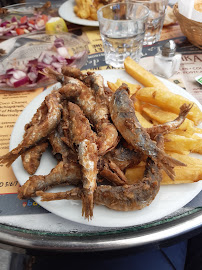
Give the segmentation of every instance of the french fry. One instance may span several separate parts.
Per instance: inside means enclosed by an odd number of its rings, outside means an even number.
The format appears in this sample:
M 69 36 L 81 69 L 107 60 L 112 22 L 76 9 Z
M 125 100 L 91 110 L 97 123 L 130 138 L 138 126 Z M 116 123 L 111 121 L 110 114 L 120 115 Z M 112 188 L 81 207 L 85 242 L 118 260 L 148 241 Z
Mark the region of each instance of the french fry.
M 137 84 L 133 84 L 123 80 L 119 79 L 118 78 L 115 84 L 119 87 L 124 83 L 127 84 L 130 90 L 130 95 L 132 95 L 136 93 L 138 89 L 139 90 L 141 87 L 141 85 Z
M 178 135 L 168 134 L 166 136 L 165 134 L 165 139 L 164 146 L 166 151 L 170 151 L 184 154 L 188 154 L 190 152 L 202 154 L 202 138 L 201 138 L 197 136 L 187 137 Z
M 149 128 L 153 126 L 153 124 L 148 121 L 140 112 L 136 111 L 135 113 L 137 118 L 140 123 L 142 127 L 147 128 Z
M 111 90 L 115 92 L 120 86 L 124 83 L 128 85 L 130 91 L 130 95 L 132 95 L 136 93 L 136 91 L 140 89 L 141 87 L 141 85 L 137 84 L 133 84 L 123 80 L 119 79 L 116 79 L 118 80 L 114 83 L 110 82 L 107 82 L 108 86 Z
M 110 89 L 114 92 L 118 89 L 117 88 L 116 84 L 111 82 L 107 81 L 107 84 Z
M 144 174 L 145 166 L 138 166 L 134 167 L 126 169 L 125 175 L 127 179 L 127 184 L 132 185 L 136 183 L 137 183 L 142 180 Z
M 137 63 L 132 59 L 129 57 L 127 57 L 124 62 L 124 66 L 127 73 L 129 74 L 135 79 L 143 85 L 147 87 L 156 87 L 162 89 L 166 89 L 164 90 L 168 91 L 170 90 L 156 77 L 153 74 L 146 70 Z
M 174 113 L 167 111 L 164 110 L 156 106 L 146 103 L 145 102 L 143 106 L 142 104 L 142 111 L 150 117 L 150 118 L 155 120 L 162 124 L 167 122 L 172 121 L 178 117 L 178 115 Z M 202 132 L 202 130 L 198 129 L 195 128 L 193 120 L 185 119 L 185 121 L 180 125 L 178 129 L 192 135 L 193 134 L 198 131 Z
M 76 0 L 76 5 L 74 7 L 74 11 L 77 16 L 83 19 L 86 19 L 97 20 L 97 10 L 104 4 L 100 4 L 95 1 L 89 0 Z
M 177 154 L 178 153 L 170 153 L 171 156 L 187 164 L 187 166 L 183 168 L 179 166 L 174 168 L 175 174 L 175 179 L 174 181 L 170 179 L 164 171 L 162 173 L 162 180 L 161 185 L 180 184 L 191 183 L 196 182 L 202 179 L 202 161 L 198 159 L 189 156 Z M 125 173 L 126 177 L 128 181 L 128 184 L 134 184 L 140 181 L 143 177 L 144 172 L 145 168 L 144 166 L 137 166 L 133 168 L 128 168 Z
M 173 93 L 164 89 L 160 89 L 153 87 L 145 87 L 147 88 L 142 88 L 136 92 L 136 98 L 142 101 L 150 103 L 154 105 L 158 106 L 163 109 L 174 113 L 179 114 L 180 110 L 180 107 L 185 103 L 189 104 L 193 103 L 193 106 L 187 116 L 190 120 L 194 121 L 195 125 L 199 124 L 202 119 L 202 113 L 198 106 L 194 103 L 189 100 L 179 95 Z
M 190 138 L 194 135 L 192 134 L 190 134 L 186 131 L 178 129 L 177 129 L 173 131 L 168 134 L 177 135 L 178 135 Z
M 189 155 L 183 155 L 178 153 L 172 152 L 167 151 L 167 155 L 168 154 L 172 157 L 178 160 L 179 160 L 184 163 L 187 164 L 195 166 L 202 166 L 202 160 L 191 156 Z
M 135 98 L 134 100 L 131 95 L 131 99 L 132 98 L 134 102 L 135 112 L 137 112 L 137 111 L 141 113 L 142 113 L 142 102 L 139 100 Z

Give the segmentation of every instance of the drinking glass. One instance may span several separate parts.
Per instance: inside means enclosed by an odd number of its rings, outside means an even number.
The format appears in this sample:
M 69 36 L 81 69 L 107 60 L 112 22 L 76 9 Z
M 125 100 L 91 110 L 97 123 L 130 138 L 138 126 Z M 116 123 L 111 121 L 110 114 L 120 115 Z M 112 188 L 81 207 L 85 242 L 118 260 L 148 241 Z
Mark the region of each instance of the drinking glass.
M 146 31 L 144 39 L 143 45 L 151 45 L 158 41 L 159 41 L 161 32 L 162 29 L 165 16 L 166 9 L 168 4 L 168 0 L 131 0 L 135 3 L 143 4 L 144 5 L 148 8 L 150 12 L 148 18 Z
M 138 62 L 141 56 L 142 48 L 149 11 L 147 7 L 143 5 L 130 2 L 118 3 L 112 3 L 102 7 L 97 11 L 100 30 L 101 37 L 103 42 L 105 58 L 105 62 L 110 65 L 117 68 L 123 67 L 125 58 L 129 56 L 133 59 Z

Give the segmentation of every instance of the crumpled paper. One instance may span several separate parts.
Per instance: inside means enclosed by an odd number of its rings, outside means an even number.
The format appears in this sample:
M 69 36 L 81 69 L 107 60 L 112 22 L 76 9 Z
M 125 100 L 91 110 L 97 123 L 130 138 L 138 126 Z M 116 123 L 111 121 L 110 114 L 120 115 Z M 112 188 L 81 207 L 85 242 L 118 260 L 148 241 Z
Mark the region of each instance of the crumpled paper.
M 178 3 L 179 14 L 180 12 L 181 14 L 189 19 L 199 22 L 202 22 L 202 12 L 197 11 L 194 7 L 194 5 L 196 1 L 197 0 L 179 0 Z M 202 6 L 202 3 L 201 4 Z

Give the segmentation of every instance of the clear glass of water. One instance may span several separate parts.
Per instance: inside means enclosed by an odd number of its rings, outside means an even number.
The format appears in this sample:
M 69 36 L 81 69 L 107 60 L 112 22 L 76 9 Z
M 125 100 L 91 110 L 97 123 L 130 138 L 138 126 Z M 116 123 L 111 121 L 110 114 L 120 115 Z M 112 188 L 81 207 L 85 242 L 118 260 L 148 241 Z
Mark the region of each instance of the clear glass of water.
M 144 4 L 149 10 L 150 11 L 147 23 L 147 26 L 145 35 L 143 45 L 151 45 L 158 41 L 159 41 L 161 32 L 162 29 L 165 16 L 166 9 L 168 4 L 168 0 L 131 0 L 135 3 Z
M 141 4 L 137 4 L 132 2 L 125 2 L 123 3 L 112 3 L 102 7 L 97 11 L 100 30 L 100 32 L 104 47 L 105 58 L 105 62 L 113 67 L 120 68 L 124 66 L 124 62 L 125 58 L 129 56 L 133 59 L 138 62 L 140 60 L 145 32 L 147 20 L 149 13 L 148 8 Z

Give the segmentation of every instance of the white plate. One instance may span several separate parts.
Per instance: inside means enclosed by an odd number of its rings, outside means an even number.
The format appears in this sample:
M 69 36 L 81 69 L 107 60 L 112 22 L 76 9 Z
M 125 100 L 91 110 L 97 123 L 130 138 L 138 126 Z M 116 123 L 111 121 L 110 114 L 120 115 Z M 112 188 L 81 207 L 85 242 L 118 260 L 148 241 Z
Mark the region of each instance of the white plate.
M 67 21 L 72 23 L 87 26 L 94 26 L 98 27 L 99 25 L 98 21 L 96 21 L 84 19 L 79 18 L 74 12 L 75 1 L 73 0 L 68 0 L 68 1 L 62 4 L 59 9 L 58 12 L 61 17 Z
M 138 211 L 122 212 L 111 210 L 103 206 L 94 206 L 94 216 L 92 220 L 88 221 L 83 218 L 81 214 L 81 203 L 78 201 L 67 201 L 63 200 L 59 201 L 41 202 L 39 198 L 34 198 L 36 202 L 49 211 L 66 219 L 84 224 L 105 227 L 122 227 L 136 225 L 151 222 L 164 217 L 181 208 L 194 198 L 202 189 L 202 180 L 196 183 L 167 186 L 162 186 L 154 201 L 152 202 L 150 206 Z M 10 141 L 10 150 L 16 147 L 21 141 L 23 136 L 25 124 L 29 122 L 46 95 L 50 93 L 53 87 L 50 87 L 49 89 L 43 92 L 32 101 L 24 110 L 19 117 L 14 127 Z M 105 70 L 97 72 L 103 75 L 105 82 L 108 80 L 114 83 L 119 78 L 126 80 L 131 83 L 135 83 L 135 80 L 123 70 Z M 37 171 L 37 175 L 45 175 L 49 173 L 52 168 L 56 165 L 56 161 L 49 152 L 45 152 L 42 158 L 41 163 Z M 21 158 L 19 158 L 13 163 L 12 167 L 15 175 L 20 184 L 24 184 L 29 177 L 28 173 L 23 168 Z M 181 95 L 196 103 L 202 111 L 202 107 L 196 99 L 181 88 L 170 82 L 164 79 L 161 79 L 168 88 L 173 92 Z M 66 187 L 52 189 L 50 192 L 63 191 L 67 189 Z M 202 159 L 201 154 L 198 158 Z

